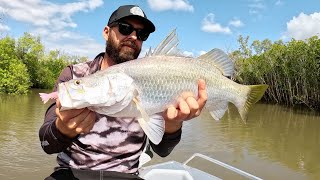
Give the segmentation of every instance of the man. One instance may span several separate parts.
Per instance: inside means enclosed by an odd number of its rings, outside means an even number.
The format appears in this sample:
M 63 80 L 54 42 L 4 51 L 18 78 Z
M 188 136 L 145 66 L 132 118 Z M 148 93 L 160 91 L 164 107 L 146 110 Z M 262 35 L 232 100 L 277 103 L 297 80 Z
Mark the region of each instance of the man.
M 46 153 L 50 154 L 54 153 L 58 153 L 57 160 L 59 167 L 55 171 L 48 179 L 69 179 L 75 178 L 85 179 L 97 177 L 102 177 L 113 179 L 117 179 L 139 178 L 136 175 L 138 171 L 139 158 L 147 142 L 147 138 L 136 119 L 132 118 L 117 118 L 109 117 L 93 112 L 86 108 L 72 110 L 60 111 L 61 104 L 58 100 L 47 109 L 44 123 L 40 129 L 39 134 L 42 147 Z M 155 31 L 155 26 L 146 16 L 140 7 L 133 5 L 121 6 L 115 11 L 111 15 L 107 25 L 103 31 L 103 36 L 107 42 L 106 46 L 105 53 L 101 53 L 92 61 L 68 66 L 62 71 L 54 89 L 57 90 L 57 84 L 71 79 L 85 76 L 106 68 L 112 65 L 136 59 L 141 51 L 142 43 L 148 38 L 149 34 Z M 170 107 L 162 114 L 157 114 L 150 117 L 152 118 L 165 119 L 165 133 L 161 142 L 157 145 L 151 143 L 152 150 L 162 157 L 167 156 L 178 143 L 181 137 L 181 132 L 182 122 L 193 118 L 199 115 L 206 102 L 207 97 L 204 82 L 199 80 L 199 90 L 198 97 L 188 93 L 182 94 L 177 107 Z

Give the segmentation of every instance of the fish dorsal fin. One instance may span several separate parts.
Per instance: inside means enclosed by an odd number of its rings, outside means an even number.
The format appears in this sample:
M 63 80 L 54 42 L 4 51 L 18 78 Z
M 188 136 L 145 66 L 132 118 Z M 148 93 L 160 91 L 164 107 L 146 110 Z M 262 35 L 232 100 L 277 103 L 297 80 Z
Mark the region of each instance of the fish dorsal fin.
M 145 56 L 145 57 L 149 57 L 152 56 L 152 51 L 151 47 L 150 47 Z
M 179 43 L 179 40 L 177 36 L 176 29 L 174 29 L 161 43 L 157 46 L 153 52 L 153 53 L 148 52 L 147 55 L 148 56 L 168 55 L 175 55 L 182 56 L 182 55 L 177 47 Z
M 224 76 L 232 76 L 232 75 L 234 71 L 234 65 L 233 63 L 226 53 L 219 49 L 212 49 L 212 50 L 198 57 L 197 59 L 199 59 L 213 65 L 218 69 L 219 69 Z

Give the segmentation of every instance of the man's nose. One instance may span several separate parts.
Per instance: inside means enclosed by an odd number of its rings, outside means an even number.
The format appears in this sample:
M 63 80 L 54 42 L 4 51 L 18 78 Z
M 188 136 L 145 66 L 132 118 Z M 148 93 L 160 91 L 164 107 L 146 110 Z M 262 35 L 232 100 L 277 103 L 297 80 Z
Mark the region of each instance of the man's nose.
M 135 30 L 133 30 L 131 34 L 128 36 L 135 40 L 137 40 L 137 34 Z

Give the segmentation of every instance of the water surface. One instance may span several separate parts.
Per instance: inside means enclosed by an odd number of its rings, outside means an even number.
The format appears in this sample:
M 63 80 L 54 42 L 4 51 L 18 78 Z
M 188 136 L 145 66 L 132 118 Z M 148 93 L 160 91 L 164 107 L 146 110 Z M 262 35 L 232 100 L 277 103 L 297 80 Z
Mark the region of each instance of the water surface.
M 189 158 L 192 154 L 198 152 L 232 165 L 264 179 L 320 179 L 320 114 L 304 109 L 294 109 L 275 105 L 257 104 L 251 109 L 247 123 L 242 122 L 235 108 L 232 105 L 221 121 L 216 121 L 212 119 L 208 113 L 204 112 L 201 117 L 184 123 L 182 140 L 174 150 L 171 155 L 165 158 L 156 157 L 146 165 L 173 160 L 183 162 Z M 22 179 L 26 180 L 43 179 L 51 173 L 56 165 L 55 159 L 57 155 L 48 155 L 41 149 L 38 136 L 38 130 L 42 123 L 47 106 L 42 104 L 38 95 L 39 90 L 33 90 L 29 95 L 23 96 L 10 96 L 4 95 L 0 96 L 0 179 Z M 208 172 L 219 174 L 218 169 L 216 169 L 206 162 L 193 162 L 197 167 Z

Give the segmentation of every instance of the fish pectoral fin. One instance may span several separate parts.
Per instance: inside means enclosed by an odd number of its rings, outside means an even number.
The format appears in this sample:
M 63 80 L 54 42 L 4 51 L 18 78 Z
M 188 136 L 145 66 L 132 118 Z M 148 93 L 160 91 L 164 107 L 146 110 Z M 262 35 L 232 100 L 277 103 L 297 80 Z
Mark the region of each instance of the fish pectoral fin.
M 46 103 L 51 99 L 57 99 L 58 97 L 58 93 L 57 92 L 53 92 L 48 94 L 46 93 L 39 93 L 40 97 L 44 104 Z
M 139 102 L 135 97 L 133 100 L 141 114 L 141 117 L 137 118 L 138 121 L 141 127 L 145 133 L 152 143 L 156 144 L 156 145 L 160 143 L 164 134 L 165 128 L 165 123 L 163 119 L 161 118 L 150 118 L 148 114 L 146 112 L 141 106 Z
M 160 143 L 163 137 L 165 129 L 164 126 L 164 120 L 162 119 L 154 119 L 152 118 L 147 121 L 143 118 L 138 118 L 138 121 L 143 130 L 152 143 L 156 144 L 156 145 Z
M 210 113 L 213 118 L 217 121 L 221 119 L 225 113 L 228 108 L 228 102 L 226 101 L 216 101 L 212 103 L 206 105 L 207 109 Z

